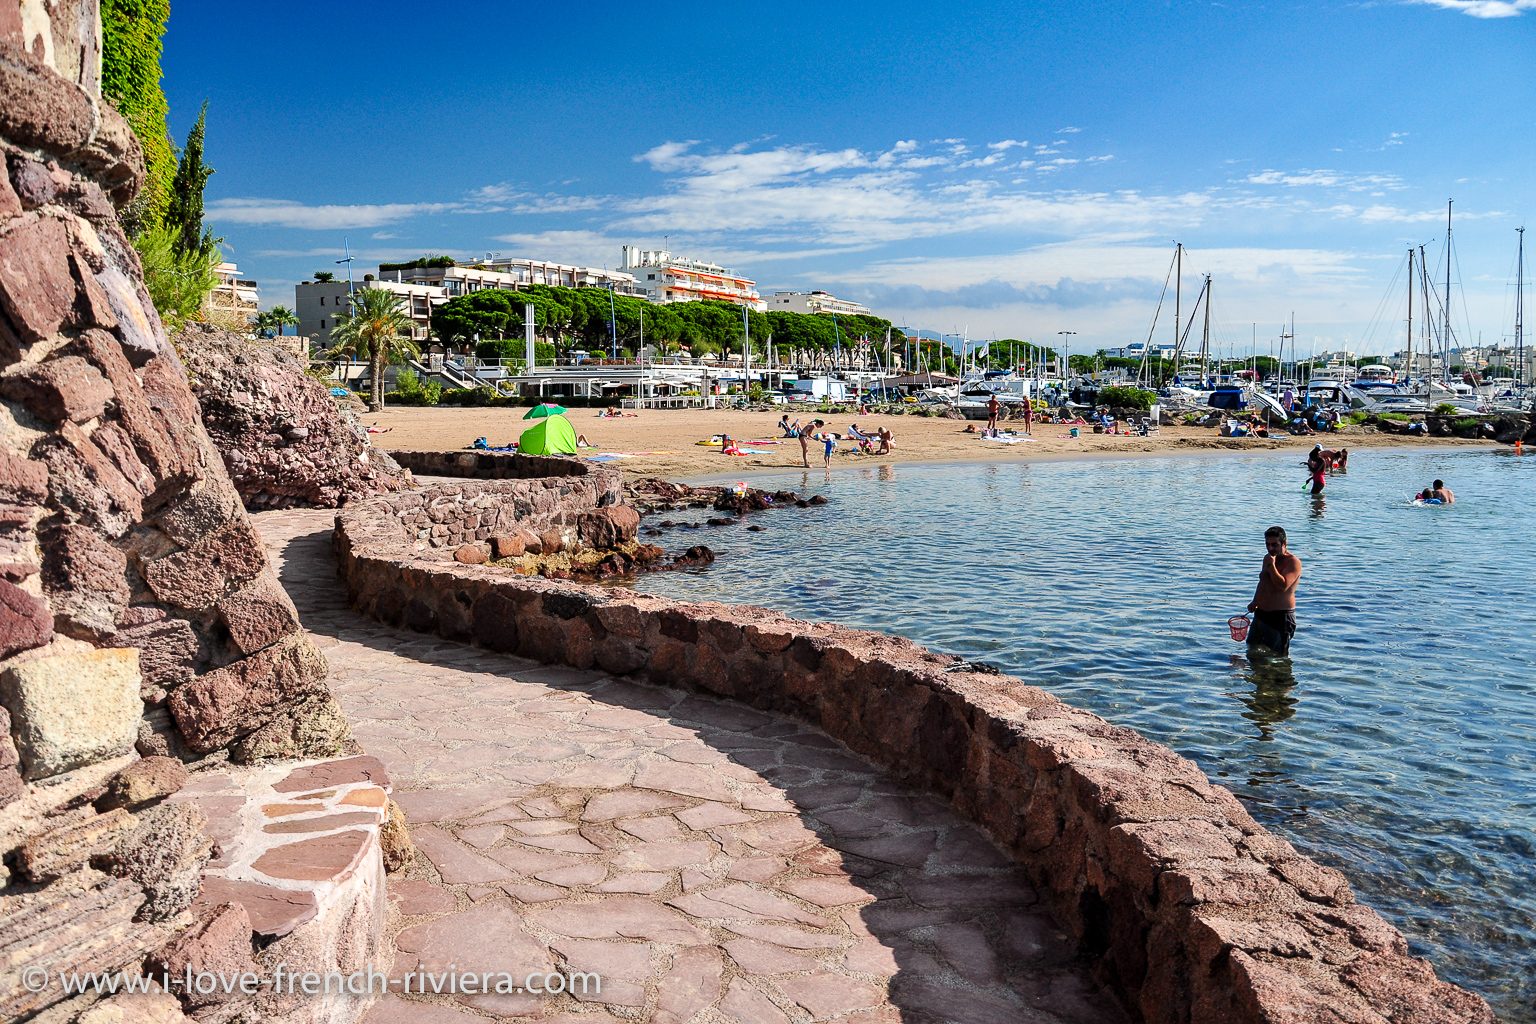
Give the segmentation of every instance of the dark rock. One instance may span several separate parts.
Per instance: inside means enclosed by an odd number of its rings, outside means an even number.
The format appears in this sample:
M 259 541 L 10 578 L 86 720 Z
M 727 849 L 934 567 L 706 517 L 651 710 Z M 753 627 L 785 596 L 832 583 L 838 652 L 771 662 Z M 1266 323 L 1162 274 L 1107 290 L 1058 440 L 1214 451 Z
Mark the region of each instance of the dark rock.
M 540 549 L 538 553 L 548 555 L 562 551 L 563 545 L 559 532 L 554 530 L 548 530 L 539 535 Z
M 185 784 L 189 776 L 187 770 L 179 760 L 164 756 L 151 756 L 138 761 L 124 769 L 107 782 L 106 791 L 96 802 L 98 810 L 106 811 L 116 808 L 135 808 L 179 791 Z
M 173 803 L 154 806 L 137 815 L 137 826 L 102 859 L 104 869 L 113 875 L 132 879 L 147 890 L 149 898 L 139 912 L 138 920 L 164 921 L 188 909 L 199 894 L 201 870 L 212 857 L 213 843 L 205 833 L 208 818 L 192 803 Z
M 714 527 L 734 525 L 737 523 L 737 520 L 730 518 L 711 518 L 707 521 L 707 525 Z
M 361 423 L 338 407 L 325 385 L 306 374 L 298 357 L 277 345 L 261 345 L 206 325 L 191 325 L 180 339 L 202 411 L 202 422 L 223 460 L 242 500 L 253 507 L 259 495 L 264 505 L 285 507 L 294 505 L 333 508 L 354 500 L 408 487 L 409 477 L 386 452 L 371 447 Z
M 819 495 L 814 495 L 808 500 L 808 504 L 813 505 L 823 505 L 827 504 L 827 500 L 824 496 L 817 494 Z
M 797 499 L 794 503 L 797 508 L 806 508 L 810 507 L 810 502 L 803 499 Z
M 761 532 L 765 530 L 763 526 L 755 524 L 747 527 L 748 532 Z
M 143 496 L 102 451 L 74 423 L 65 421 L 57 433 L 46 436 L 34 444 L 32 454 L 49 467 L 50 500 L 78 517 L 81 522 L 98 529 L 110 538 L 119 537 L 143 517 Z
M 46 166 L 36 161 L 21 157 L 16 157 L 11 161 L 10 178 L 16 194 L 25 208 L 31 209 L 45 205 L 55 196 L 57 186 Z
M 78 356 L 64 356 L 38 364 L 19 364 L 0 379 L 0 395 L 19 402 L 40 419 L 52 423 L 68 419 L 77 423 L 100 417 L 113 396 L 112 386 L 97 369 Z
M 252 958 L 252 924 L 246 908 L 238 902 L 226 902 L 207 909 L 194 924 L 145 960 L 144 973 L 149 976 L 196 977 L 205 973 L 233 977 L 246 973 L 258 974 L 259 970 Z M 194 1009 L 221 1004 L 229 998 L 216 986 L 213 994 L 177 990 L 186 1007 Z M 233 994 L 240 995 L 238 987 Z
M 200 675 L 171 693 L 168 703 L 190 748 L 207 753 L 261 728 L 274 718 L 283 707 L 295 705 L 310 697 L 326 696 L 322 682 L 327 670 L 322 654 L 302 633 L 231 665 Z
M 49 643 L 54 637 L 53 620 L 46 605 L 35 596 L 6 581 L 0 581 L 0 658 L 8 658 L 17 653 Z
M 524 544 L 521 538 L 515 534 L 491 536 L 490 542 L 495 559 L 502 559 L 520 557 L 524 552 Z
M 171 690 L 191 679 L 199 665 L 208 659 L 208 652 L 187 619 L 167 618 L 129 626 L 125 615 L 124 627 L 112 638 L 111 646 L 138 648 L 142 685 L 147 689 L 156 688 Z
M 229 632 L 232 645 L 243 655 L 253 654 L 300 630 L 298 614 L 292 601 L 269 568 L 243 590 L 224 599 L 217 603 L 218 616 Z
M 127 557 L 98 533 L 77 523 L 68 523 L 39 532 L 39 544 L 44 556 L 41 583 L 54 613 L 54 625 L 59 632 L 82 639 L 103 642 L 117 631 L 118 620 L 129 604 L 130 590 L 125 574 Z
M 204 611 L 256 579 L 267 566 L 265 552 L 260 539 L 248 521 L 242 518 L 231 522 L 199 540 L 192 548 L 140 564 L 140 573 L 157 598 L 166 603 L 195 612 Z
M 676 567 L 705 566 L 713 564 L 716 557 L 713 551 L 704 545 L 698 545 L 689 548 L 682 554 L 673 559 L 671 565 Z
M 489 556 L 488 546 L 477 543 L 468 543 L 462 545 L 455 550 L 454 557 L 456 561 L 466 564 L 483 564 L 488 560 Z
M 70 271 L 68 238 L 63 223 L 58 219 L 46 217 L 13 227 L 0 237 L 0 306 L 20 333 L 22 341 L 29 345 L 44 341 L 57 330 L 73 310 L 77 286 Z M 13 97 L 7 96 L 7 107 Z
M 618 505 L 601 508 L 582 514 L 578 521 L 578 532 L 582 541 L 594 548 L 603 549 L 614 548 L 634 540 L 637 534 L 640 517 L 638 511 L 628 506 Z

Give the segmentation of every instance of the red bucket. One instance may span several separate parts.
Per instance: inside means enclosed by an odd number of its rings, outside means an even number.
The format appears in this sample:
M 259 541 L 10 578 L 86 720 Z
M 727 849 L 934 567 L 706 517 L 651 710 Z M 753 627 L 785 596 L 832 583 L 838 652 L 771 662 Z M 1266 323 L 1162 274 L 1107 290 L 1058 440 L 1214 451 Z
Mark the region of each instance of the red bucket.
M 1230 617 L 1227 622 L 1233 642 L 1242 642 L 1246 640 L 1248 634 L 1250 622 L 1246 615 Z

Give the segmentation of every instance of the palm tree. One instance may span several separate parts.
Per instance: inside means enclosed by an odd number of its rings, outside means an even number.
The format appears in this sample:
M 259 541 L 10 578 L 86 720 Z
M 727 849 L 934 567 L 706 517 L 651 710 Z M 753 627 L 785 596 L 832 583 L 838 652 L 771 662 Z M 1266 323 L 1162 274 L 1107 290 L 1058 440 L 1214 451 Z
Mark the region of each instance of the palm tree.
M 330 354 L 332 359 L 344 356 L 366 357 L 371 365 L 370 411 L 377 412 L 383 410 L 383 380 L 385 364 L 397 355 L 416 356 L 420 352 L 410 336 L 412 322 L 407 312 L 401 307 L 404 298 L 383 288 L 361 288 L 354 293 L 349 312 L 340 316 L 332 333 L 334 344 Z
M 268 313 L 268 325 L 274 330 L 274 336 L 281 336 L 286 326 L 295 326 L 299 325 L 299 320 L 292 310 L 283 306 L 275 306 Z

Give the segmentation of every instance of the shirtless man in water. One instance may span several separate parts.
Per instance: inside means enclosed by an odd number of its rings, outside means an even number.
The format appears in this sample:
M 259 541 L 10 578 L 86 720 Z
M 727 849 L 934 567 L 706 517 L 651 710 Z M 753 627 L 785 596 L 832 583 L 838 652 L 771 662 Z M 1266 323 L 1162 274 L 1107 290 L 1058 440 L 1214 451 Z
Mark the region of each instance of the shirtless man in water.
M 1295 591 L 1302 573 L 1302 566 L 1299 558 L 1287 550 L 1287 538 L 1283 528 L 1274 526 L 1264 532 L 1266 552 L 1254 597 L 1247 607 L 1256 616 L 1247 637 L 1250 646 L 1256 643 L 1269 647 L 1282 657 L 1288 655 L 1291 640 L 1296 630 L 1295 607 Z

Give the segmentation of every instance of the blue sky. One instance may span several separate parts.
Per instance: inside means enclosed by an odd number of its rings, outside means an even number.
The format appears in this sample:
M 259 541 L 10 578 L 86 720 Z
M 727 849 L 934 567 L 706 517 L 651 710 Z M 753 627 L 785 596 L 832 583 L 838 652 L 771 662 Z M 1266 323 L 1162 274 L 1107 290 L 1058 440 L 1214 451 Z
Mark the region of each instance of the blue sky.
M 293 284 L 338 258 L 345 238 L 366 264 L 435 252 L 464 257 L 491 252 L 614 267 L 624 243 L 716 260 L 755 279 L 761 290 L 824 288 L 915 327 L 1021 339 L 1075 329 L 1080 350 L 1145 338 L 1177 238 L 1186 245 L 1186 302 L 1212 272 L 1219 342 L 1246 351 L 1255 321 L 1261 350 L 1294 310 L 1301 347 L 1400 348 L 1402 295 L 1388 288 L 1409 243 L 1442 260 L 1446 198 L 1456 198 L 1454 326 L 1473 343 L 1510 334 L 1515 237 L 1536 199 L 1536 0 L 1395 0 L 1359 3 L 974 3 L 947 3 L 535 5 L 173 5 L 163 64 L 174 134 L 182 138 L 204 96 L 209 98 L 207 218 L 245 274 L 261 281 L 265 305 L 293 303 Z

